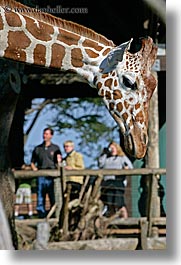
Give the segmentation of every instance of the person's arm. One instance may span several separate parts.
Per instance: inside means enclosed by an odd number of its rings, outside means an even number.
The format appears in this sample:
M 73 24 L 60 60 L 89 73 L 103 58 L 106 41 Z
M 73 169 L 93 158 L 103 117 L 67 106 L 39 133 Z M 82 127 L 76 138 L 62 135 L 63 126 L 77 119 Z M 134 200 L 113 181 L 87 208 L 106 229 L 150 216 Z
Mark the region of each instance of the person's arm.
M 133 169 L 133 164 L 132 163 L 126 155 L 124 158 L 123 164 L 123 168 L 126 169 Z
M 31 165 L 31 169 L 34 171 L 37 171 L 38 169 L 34 163 L 32 161 Z
M 32 154 L 31 163 L 31 168 L 33 171 L 37 171 L 38 169 L 39 168 L 35 165 L 36 161 L 36 149 L 34 149 Z
M 61 154 L 57 154 L 57 165 L 60 166 L 62 161 L 62 155 Z
M 98 159 L 98 164 L 99 168 L 104 168 L 105 163 L 107 158 L 107 154 L 102 154 Z
M 57 145 L 57 149 L 54 153 L 54 160 L 53 158 L 54 162 L 54 163 L 56 167 L 61 164 L 62 160 L 62 154 L 58 146 Z

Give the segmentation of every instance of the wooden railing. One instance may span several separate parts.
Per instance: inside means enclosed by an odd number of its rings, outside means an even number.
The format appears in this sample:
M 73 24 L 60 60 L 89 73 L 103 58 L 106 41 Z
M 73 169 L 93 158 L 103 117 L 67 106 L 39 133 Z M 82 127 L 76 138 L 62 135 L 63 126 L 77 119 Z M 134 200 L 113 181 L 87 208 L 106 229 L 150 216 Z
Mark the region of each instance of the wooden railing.
M 30 170 L 15 170 L 14 172 L 15 178 L 22 178 L 26 179 L 34 177 L 45 176 L 50 176 L 54 178 L 61 177 L 63 172 L 63 176 L 72 176 L 72 175 L 76 176 L 80 176 L 85 175 L 83 176 L 89 175 L 96 176 L 105 175 L 130 175 L 134 176 L 139 175 L 166 175 L 166 169 L 164 168 L 142 168 L 128 169 L 130 170 L 124 169 L 93 169 L 73 170 L 66 170 L 63 168 L 59 168 L 61 169 L 50 169 L 34 171 Z
M 158 247 L 155 242 L 163 245 L 162 248 L 165 249 L 166 245 L 166 237 L 164 237 L 166 234 L 166 218 L 160 217 L 158 207 L 160 207 L 157 199 L 158 195 L 158 175 L 166 176 L 166 168 L 148 168 L 123 170 L 109 169 L 95 169 L 73 170 L 66 170 L 62 167 L 54 170 L 37 170 L 39 171 L 15 170 L 14 172 L 15 178 L 19 179 L 20 178 L 26 179 L 31 178 L 42 176 L 50 176 L 56 180 L 60 185 L 61 191 L 58 196 L 63 203 L 63 193 L 65 188 L 66 182 L 66 177 L 71 176 L 85 176 L 85 180 L 97 176 L 94 186 L 93 193 L 97 193 L 100 187 L 101 181 L 104 175 L 124 175 L 133 177 L 142 176 L 147 177 L 148 183 L 148 199 L 149 205 L 148 209 L 148 213 L 147 217 L 122 219 L 123 218 L 116 219 L 111 222 L 109 227 L 105 231 L 105 237 L 107 233 L 116 237 L 120 235 L 124 237 L 124 246 L 125 244 L 125 234 L 127 240 L 131 240 L 130 235 L 137 235 L 137 239 L 135 238 L 133 239 L 139 241 L 142 249 L 149 249 L 149 244 L 154 245 L 155 249 Z M 56 216 L 59 217 L 60 211 L 60 207 L 58 202 L 57 204 Z M 31 222 L 35 225 L 37 224 L 35 219 L 26 221 Z M 49 222 L 52 221 L 55 219 L 50 219 Z M 37 222 L 41 222 L 38 218 Z M 158 240 L 159 234 L 161 236 Z M 156 238 L 156 241 L 153 239 Z
M 164 168 L 142 168 L 128 169 L 130 170 L 124 169 L 95 169 L 73 170 L 66 170 L 62 167 L 61 167 L 57 169 L 50 169 L 34 171 L 30 170 L 15 170 L 14 172 L 15 178 L 21 178 L 25 179 L 38 177 L 41 176 L 50 176 L 53 178 L 58 178 L 60 179 L 61 195 L 62 197 L 63 191 L 64 190 L 65 190 L 66 177 L 71 176 L 97 176 L 100 180 L 97 185 L 100 185 L 101 179 L 106 175 L 123 175 L 135 177 L 138 176 L 144 176 L 149 178 L 148 195 L 149 196 L 148 201 L 149 201 L 148 212 L 148 217 L 147 215 L 148 220 L 151 220 L 151 218 L 159 217 L 159 211 L 158 209 L 159 205 L 157 199 L 158 176 L 161 175 L 166 175 L 166 169 Z

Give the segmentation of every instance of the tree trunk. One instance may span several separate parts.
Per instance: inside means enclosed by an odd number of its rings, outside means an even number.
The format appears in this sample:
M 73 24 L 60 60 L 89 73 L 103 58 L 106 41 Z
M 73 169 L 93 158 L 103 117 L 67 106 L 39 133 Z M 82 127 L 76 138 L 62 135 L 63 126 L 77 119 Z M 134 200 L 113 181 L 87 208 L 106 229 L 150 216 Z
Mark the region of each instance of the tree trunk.
M 18 97 L 20 90 L 21 85 L 19 73 L 18 74 L 19 68 L 19 64 L 6 60 L 0 59 L 0 81 L 1 79 L 0 86 L 0 196 L 7 219 L 9 223 L 11 233 L 13 242 L 15 249 L 17 249 L 17 240 L 15 228 L 14 215 L 14 205 L 13 196 L 15 191 L 14 178 L 13 174 L 11 170 L 11 162 L 10 162 L 8 149 L 9 135 Z

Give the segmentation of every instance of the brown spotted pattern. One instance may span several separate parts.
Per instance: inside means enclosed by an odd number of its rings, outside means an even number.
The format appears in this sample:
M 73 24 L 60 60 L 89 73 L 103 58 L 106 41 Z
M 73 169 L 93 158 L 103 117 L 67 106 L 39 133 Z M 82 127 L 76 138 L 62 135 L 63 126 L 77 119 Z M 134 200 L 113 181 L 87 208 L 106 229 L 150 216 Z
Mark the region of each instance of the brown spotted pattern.
M 120 101 L 117 105 L 117 108 L 118 112 L 122 112 L 123 108 L 123 105 Z
M 40 21 L 39 20 L 36 24 L 35 20 L 28 17 L 25 17 L 26 23 L 26 27 L 29 33 L 31 33 L 34 38 L 38 40 L 45 41 L 50 41 L 52 38 L 52 36 L 51 36 L 54 32 L 54 30 L 52 26 Z
M 99 57 L 99 53 L 97 53 L 93 51 L 90 49 L 86 48 L 85 50 L 87 54 L 89 57 L 90 58 L 95 58 Z
M 107 54 L 110 49 L 104 45 L 100 44 L 96 41 L 82 37 L 78 34 L 60 27 L 56 27 L 42 20 L 35 19 L 31 14 L 11 12 L 10 13 L 2 11 L 4 12 L 5 22 L 0 15 L 0 29 L 4 30 L 3 35 L 7 35 L 8 43 L 3 45 L 4 51 L 4 56 L 16 60 L 35 64 L 48 67 L 59 68 L 65 70 L 71 70 L 77 72 L 80 68 L 84 67 L 84 61 L 88 62 L 91 58 L 91 66 L 97 66 L 99 57 L 101 53 Z M 8 28 L 3 26 L 7 24 L 10 27 L 15 27 L 20 29 L 16 33 L 8 32 Z M 89 72 L 84 72 L 84 78 L 89 79 Z M 85 61 L 82 54 L 86 55 L 86 59 Z M 68 52 L 69 56 L 65 56 Z M 23 28 L 25 24 L 26 28 Z M 84 50 L 84 53 L 81 51 Z
M 52 53 L 50 67 L 60 68 L 61 70 L 62 66 L 62 59 L 64 58 L 65 54 L 65 49 L 63 45 L 57 44 L 56 43 L 52 45 Z
M 120 127 L 125 138 L 125 146 L 130 154 L 139 158 L 144 157 L 146 150 L 148 118 L 148 109 L 149 101 L 156 85 L 156 81 L 150 72 L 151 66 L 156 57 L 156 48 L 153 44 L 151 38 L 149 38 L 142 43 L 142 47 L 140 51 L 134 54 L 131 54 L 126 51 L 123 62 L 121 64 L 119 69 L 120 73 L 114 71 L 104 74 L 100 74 L 96 81 L 99 95 L 103 98 L 106 103 L 108 108 Z M 136 85 L 133 88 L 129 85 L 134 81 Z M 127 83 L 125 80 L 130 78 L 131 81 L 127 80 Z M 145 49 L 144 45 L 147 45 L 147 49 Z M 127 139 L 131 134 L 131 138 Z M 147 66 L 149 61 L 149 67 Z
M 116 90 L 116 88 L 113 92 L 113 99 L 115 100 L 123 98 L 122 97 L 122 93 L 121 95 L 120 90 Z
M 44 19 L 40 20 L 35 18 L 36 16 L 11 12 L 6 12 L 0 7 L 1 11 L 4 15 L 0 17 L 0 36 L 1 42 L 0 53 L 2 57 L 43 66 L 74 71 L 84 77 L 90 85 L 94 86 L 98 89 L 98 93 L 104 100 L 112 115 L 119 124 L 125 139 L 125 144 L 129 153 L 139 158 L 143 157 L 146 151 L 145 144 L 145 135 L 147 135 L 148 115 L 148 109 L 149 101 L 156 85 L 156 81 L 154 77 L 150 72 L 151 67 L 156 58 L 156 51 L 151 38 L 142 40 L 142 47 L 140 51 L 132 55 L 126 50 L 121 64 L 117 64 L 121 67 L 110 68 L 110 72 L 102 74 L 99 67 L 105 57 L 114 46 L 108 46 L 108 44 L 99 43 L 100 39 L 92 39 L 78 33 L 72 28 L 72 32 L 56 24 L 55 26 Z M 131 78 L 136 80 L 137 88 L 133 92 L 131 87 L 127 87 L 123 82 L 125 72 L 128 78 L 130 73 Z M 130 138 L 128 141 L 125 135 L 129 136 L 131 134 L 132 144 L 129 146 Z M 131 153 L 136 149 L 136 154 Z
M 4 25 L 3 24 L 3 20 L 1 16 L 0 17 L 0 30 L 3 30 Z
M 83 65 L 83 63 L 82 58 L 83 60 L 82 52 L 80 48 L 75 48 L 71 50 L 71 64 L 75 67 L 82 67 Z
M 78 45 L 78 42 L 80 38 L 81 37 L 76 34 L 66 31 L 62 29 L 59 29 L 59 33 L 57 37 L 57 40 L 65 44 L 70 45 Z
M 111 89 L 113 80 L 114 79 L 110 78 L 106 80 L 104 84 L 107 88 L 108 86 L 110 90 Z
M 89 47 L 93 47 L 96 51 L 100 52 L 102 50 L 102 46 L 101 46 L 96 42 L 92 40 L 88 39 L 85 39 L 82 44 L 82 45 L 84 48 Z
M 8 25 L 11 27 L 21 27 L 22 23 L 18 15 L 15 13 L 9 12 L 11 13 L 5 13 L 6 20 Z
M 46 50 L 45 46 L 41 44 L 37 44 L 34 50 L 34 63 L 37 64 L 44 66 L 46 62 L 45 57 L 46 59 Z
M 26 36 L 24 32 L 20 31 L 19 32 L 9 31 L 8 36 L 8 47 L 5 52 L 5 57 L 10 58 L 11 58 L 14 60 L 22 61 L 26 61 L 26 52 L 23 50 L 29 46 L 31 42 L 29 38 Z

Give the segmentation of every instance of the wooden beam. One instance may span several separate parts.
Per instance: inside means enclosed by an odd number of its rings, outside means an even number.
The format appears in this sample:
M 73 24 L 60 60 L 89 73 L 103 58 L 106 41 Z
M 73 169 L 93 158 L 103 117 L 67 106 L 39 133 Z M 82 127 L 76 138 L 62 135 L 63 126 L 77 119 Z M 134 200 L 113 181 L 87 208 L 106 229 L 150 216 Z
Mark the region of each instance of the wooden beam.
M 71 241 L 57 242 L 49 243 L 48 245 L 48 249 L 51 250 L 135 250 L 138 244 L 138 239 L 136 238 L 114 239 L 108 238 L 110 239 L 104 238 L 106 239 L 89 240 Z
M 88 175 L 93 176 L 98 175 L 102 176 L 103 175 L 134 175 L 132 176 L 141 175 L 157 175 L 155 174 L 162 175 L 166 175 L 166 169 L 164 168 L 140 168 L 130 169 L 129 170 L 125 169 L 118 170 L 114 169 L 98 169 L 92 170 L 94 169 L 74 170 L 64 170 L 64 176 L 70 176 L 72 175 L 77 176 L 84 175 L 84 176 Z M 13 171 L 15 178 L 27 178 L 38 177 L 43 175 L 44 176 L 59 177 L 61 172 L 57 169 L 47 169 L 45 170 L 40 170 L 36 171 L 28 170 L 15 170 Z
M 122 219 L 124 218 L 115 219 L 112 221 L 111 221 L 110 225 L 119 226 L 119 225 L 124 226 L 138 226 L 141 220 L 145 220 L 146 222 L 147 218 L 146 217 L 136 218 L 128 217 L 130 218 Z M 44 219 L 29 219 L 19 220 L 17 219 L 15 220 L 16 224 L 19 224 L 23 223 L 31 226 L 35 226 Z M 152 221 L 153 226 L 166 226 L 166 217 L 160 217 L 156 218 L 153 218 Z M 57 218 L 52 218 L 47 221 L 51 224 L 49 225 L 55 225 L 60 220 Z
M 128 229 L 124 228 L 108 228 L 110 229 L 106 229 L 104 232 L 104 235 L 108 235 L 106 236 L 113 235 L 124 235 L 135 234 L 139 234 L 141 233 L 141 229 L 139 228 L 126 228 Z
M 154 250 L 161 250 L 166 249 L 166 239 L 165 237 L 162 237 L 158 238 L 147 238 L 147 249 Z
M 45 219 L 41 219 L 37 218 L 38 219 L 28 219 L 20 220 L 16 219 L 15 221 L 16 227 L 17 225 L 19 226 L 23 225 L 21 224 L 33 227 L 35 227 L 39 224 L 37 223 L 45 222 L 46 218 Z M 52 218 L 47 220 L 50 225 L 51 226 L 55 226 L 58 222 L 59 220 L 56 218 Z

